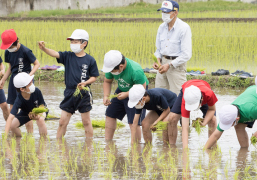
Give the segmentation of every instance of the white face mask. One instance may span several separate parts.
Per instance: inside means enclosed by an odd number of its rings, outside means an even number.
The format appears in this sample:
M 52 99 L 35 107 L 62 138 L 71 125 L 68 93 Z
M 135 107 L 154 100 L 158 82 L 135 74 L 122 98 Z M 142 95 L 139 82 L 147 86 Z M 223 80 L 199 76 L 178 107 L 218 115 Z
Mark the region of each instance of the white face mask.
M 81 44 L 70 44 L 70 49 L 71 47 L 72 52 L 76 53 L 80 53 L 82 50 L 80 47 Z
M 193 111 L 196 111 L 200 110 L 201 106 L 202 108 L 201 104 L 199 104 L 198 108 Z
M 26 92 L 29 94 L 31 94 L 35 92 L 35 86 L 36 85 L 32 84 L 31 85 L 29 88 L 30 92 Z
M 145 103 L 144 101 L 142 105 L 141 103 L 143 102 L 141 102 L 134 107 L 137 109 L 142 109 L 144 107 Z
M 171 19 L 170 18 L 171 14 L 162 13 L 162 19 L 164 22 L 169 23 L 173 20 L 175 16 Z M 174 12 L 173 11 L 173 13 L 174 13 Z
M 9 52 L 15 52 L 17 49 L 17 47 L 13 47 L 15 48 L 7 49 Z
M 121 72 L 117 71 L 118 72 L 110 72 L 114 75 L 118 75 L 122 73 L 124 71 L 122 70 Z

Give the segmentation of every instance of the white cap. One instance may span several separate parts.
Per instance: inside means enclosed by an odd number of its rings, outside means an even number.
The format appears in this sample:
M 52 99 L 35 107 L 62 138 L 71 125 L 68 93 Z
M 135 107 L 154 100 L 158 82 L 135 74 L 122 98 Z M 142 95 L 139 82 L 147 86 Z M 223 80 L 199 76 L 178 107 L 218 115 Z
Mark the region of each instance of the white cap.
M 13 82 L 15 87 L 18 88 L 22 88 L 26 86 L 31 82 L 34 77 L 34 75 L 30 76 L 30 75 L 24 72 L 20 72 L 22 73 L 19 73 L 14 77 Z
M 115 67 L 121 63 L 122 59 L 122 55 L 120 51 L 116 50 L 110 50 L 110 51 L 106 53 L 104 59 L 104 63 L 102 71 L 105 73 L 111 72 Z
M 77 29 L 75 30 L 74 30 L 71 36 L 67 38 L 67 40 L 76 39 L 77 40 L 78 39 L 82 39 L 88 41 L 89 39 L 89 34 L 87 33 L 88 32 L 82 29 Z
M 257 77 L 256 75 L 255 82 L 256 87 L 257 85 Z M 256 89 L 256 94 L 257 92 L 257 87 Z
M 129 97 L 128 106 L 129 108 L 133 108 L 142 98 L 144 95 L 146 90 L 145 89 L 143 85 L 139 84 L 135 84 L 129 91 Z
M 219 127 L 223 130 L 227 130 L 231 127 L 233 123 L 236 119 L 238 114 L 238 110 L 236 106 L 232 105 L 227 105 L 223 106 L 220 110 L 218 114 L 220 122 L 219 123 Z
M 193 85 L 190 85 L 192 86 L 186 88 L 184 92 L 185 108 L 187 111 L 191 111 L 196 110 L 199 106 L 201 98 L 201 92 L 199 88 Z

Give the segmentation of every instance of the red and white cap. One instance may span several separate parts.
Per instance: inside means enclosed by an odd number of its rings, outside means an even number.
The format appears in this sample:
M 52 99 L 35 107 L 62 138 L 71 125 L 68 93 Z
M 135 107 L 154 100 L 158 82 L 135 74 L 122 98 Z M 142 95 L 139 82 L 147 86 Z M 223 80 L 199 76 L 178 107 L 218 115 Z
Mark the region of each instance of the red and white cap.
M 190 85 L 192 86 L 186 88 L 184 92 L 185 108 L 187 111 L 191 111 L 196 110 L 199 106 L 201 98 L 201 92 L 199 88 L 193 85 Z
M 12 29 L 8 29 L 10 30 L 5 30 L 1 35 L 2 42 L 0 48 L 0 49 L 5 50 L 9 48 L 17 39 L 17 35 L 15 31 Z
M 88 41 L 89 39 L 89 34 L 87 33 L 88 32 L 82 29 L 77 29 L 75 30 L 74 30 L 71 36 L 67 38 L 67 40 L 76 39 L 74 40 L 79 40 L 80 39 Z

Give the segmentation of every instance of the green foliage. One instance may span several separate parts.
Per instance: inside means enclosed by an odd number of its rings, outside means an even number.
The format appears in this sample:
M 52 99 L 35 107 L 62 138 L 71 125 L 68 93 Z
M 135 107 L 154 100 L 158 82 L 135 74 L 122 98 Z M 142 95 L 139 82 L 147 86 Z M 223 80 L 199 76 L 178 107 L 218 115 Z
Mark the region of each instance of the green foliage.
M 82 87 L 82 90 L 79 89 L 78 85 L 73 95 L 74 97 L 78 97 L 80 95 L 82 99 L 83 96 L 81 92 L 83 90 L 84 91 L 86 91 L 84 92 L 89 91 L 89 87 Z
M 91 122 L 93 127 L 96 128 L 105 128 L 105 120 L 103 119 L 101 120 L 92 120 Z M 77 128 L 84 128 L 83 123 L 79 121 L 80 122 L 76 122 L 75 125 Z M 125 127 L 125 126 L 122 122 L 118 121 L 117 122 L 117 126 L 118 128 Z
M 37 108 L 33 108 L 32 113 L 36 114 L 37 115 L 41 113 L 48 112 L 48 109 L 44 106 L 40 106 Z
M 194 71 L 198 71 L 196 70 L 203 71 L 205 70 L 205 68 L 197 67 L 189 67 L 188 69 L 187 67 L 187 72 L 189 72 L 193 70 Z
M 252 136 L 250 140 L 252 145 L 256 146 L 257 140 L 256 136 Z
M 166 130 L 167 128 L 168 122 L 159 121 L 155 126 L 154 125 L 153 131 L 158 130 L 156 131 L 161 130 Z
M 118 94 L 114 93 L 115 94 L 110 94 L 108 98 L 110 100 L 114 98 L 117 98 L 118 96 Z
M 52 118 L 56 119 L 54 118 L 60 118 L 50 114 L 48 114 L 46 118 L 51 119 Z
M 192 128 L 193 126 L 198 134 L 199 135 L 203 132 L 205 127 L 203 126 L 201 126 L 200 122 L 203 122 L 203 119 L 201 118 L 196 118 L 196 120 L 193 120 L 192 123 Z

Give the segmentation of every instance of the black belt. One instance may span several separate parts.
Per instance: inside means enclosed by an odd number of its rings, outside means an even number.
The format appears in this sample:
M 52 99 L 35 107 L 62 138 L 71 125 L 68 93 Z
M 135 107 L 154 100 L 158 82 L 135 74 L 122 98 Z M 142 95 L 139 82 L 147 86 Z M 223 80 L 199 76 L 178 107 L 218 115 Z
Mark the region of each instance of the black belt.
M 179 56 L 162 56 L 165 57 L 167 59 L 173 60 L 177 58 Z

